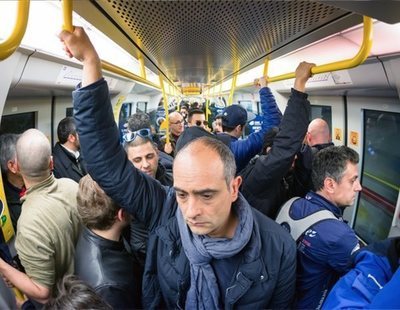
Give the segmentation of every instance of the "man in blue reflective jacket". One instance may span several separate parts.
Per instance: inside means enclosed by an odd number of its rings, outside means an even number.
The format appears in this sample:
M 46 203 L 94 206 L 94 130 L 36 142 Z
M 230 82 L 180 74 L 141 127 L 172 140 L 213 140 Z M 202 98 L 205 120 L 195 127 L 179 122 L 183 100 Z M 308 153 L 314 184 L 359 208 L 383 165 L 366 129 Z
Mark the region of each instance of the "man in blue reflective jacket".
M 150 231 L 143 282 L 143 305 L 144 309 L 161 308 L 213 309 L 240 307 L 255 308 L 287 308 L 291 305 L 295 283 L 295 244 L 281 227 L 251 207 L 238 191 L 241 181 L 241 177 L 235 177 L 235 160 L 229 148 L 215 138 L 203 137 L 188 144 L 177 153 L 174 163 L 174 188 L 164 187 L 157 181 L 135 168 L 127 158 L 118 138 L 118 130 L 113 117 L 107 85 L 102 76 L 99 57 L 82 28 L 76 27 L 73 33 L 64 31 L 59 35 L 66 47 L 67 53 L 83 62 L 83 76 L 81 88 L 73 93 L 75 117 L 83 151 L 87 159 L 89 174 L 115 202 L 146 224 Z M 300 79 L 307 80 L 311 72 L 306 72 Z
M 326 210 L 331 213 L 332 218 L 320 221 L 309 227 L 297 241 L 297 272 L 296 309 L 319 309 L 328 293 L 339 277 L 346 272 L 351 254 L 359 248 L 358 240 L 354 232 L 344 221 L 342 217 L 344 208 L 353 204 L 357 193 L 362 189 L 358 179 L 358 170 L 357 165 L 359 158 L 355 151 L 345 146 L 336 147 L 332 146 L 319 151 L 315 156 L 312 166 L 312 180 L 317 192 L 309 192 L 306 197 L 295 201 L 290 210 L 290 217 L 294 220 L 299 220 L 321 210 Z
M 400 309 L 400 299 L 398 295 L 400 284 L 400 270 L 399 266 L 400 252 L 400 237 L 384 240 L 370 245 L 360 250 L 353 256 L 352 265 L 353 269 L 340 279 L 333 288 L 323 305 L 323 309 L 364 309 L 368 308 L 375 309 Z

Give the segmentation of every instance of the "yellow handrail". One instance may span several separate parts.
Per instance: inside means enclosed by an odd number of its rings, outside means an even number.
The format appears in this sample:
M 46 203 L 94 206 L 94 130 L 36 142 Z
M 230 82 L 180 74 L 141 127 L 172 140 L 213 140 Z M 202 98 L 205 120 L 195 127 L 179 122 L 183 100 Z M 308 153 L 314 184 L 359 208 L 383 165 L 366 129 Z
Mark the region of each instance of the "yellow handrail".
M 102 60 L 101 62 L 102 66 L 102 69 L 109 71 L 116 74 L 133 80 L 150 86 L 157 89 L 160 89 L 160 86 L 149 81 L 135 74 L 120 67 L 114 65 L 106 61 Z
M 170 143 L 169 120 L 169 119 L 168 98 L 167 98 L 164 85 L 164 82 L 161 74 L 159 74 L 159 79 L 162 92 L 164 107 L 165 113 L 166 131 L 165 138 L 166 136 L 166 144 Z
M 73 32 L 74 26 L 73 28 L 72 18 L 73 4 L 72 0 L 62 0 L 63 19 L 64 23 L 63 24 L 62 29 L 71 32 Z
M 147 79 L 133 73 L 120 67 L 114 65 L 106 61 L 102 60 L 101 62 L 102 66 L 102 69 L 109 71 L 116 74 L 133 80 L 147 85 L 160 90 L 160 86 L 147 80 Z M 74 27 L 73 26 L 72 14 L 73 6 L 73 0 L 62 0 L 63 20 L 63 30 L 70 31 L 68 32 L 73 32 Z
M 364 16 L 363 19 L 364 28 L 363 31 L 363 41 L 361 46 L 357 54 L 353 58 L 349 59 L 326 64 L 313 67 L 311 70 L 312 74 L 317 74 L 327 72 L 335 71 L 352 68 L 362 64 L 369 55 L 372 45 L 373 24 L 371 17 Z M 290 73 L 284 74 L 269 78 L 267 82 L 274 82 L 282 80 L 290 79 L 295 77 L 295 71 Z
M 17 8 L 17 15 L 16 20 L 13 31 L 9 37 L 4 42 L 0 43 L 0 60 L 3 60 L 9 57 L 19 46 L 22 40 L 25 33 L 28 21 L 30 0 L 19 0 Z

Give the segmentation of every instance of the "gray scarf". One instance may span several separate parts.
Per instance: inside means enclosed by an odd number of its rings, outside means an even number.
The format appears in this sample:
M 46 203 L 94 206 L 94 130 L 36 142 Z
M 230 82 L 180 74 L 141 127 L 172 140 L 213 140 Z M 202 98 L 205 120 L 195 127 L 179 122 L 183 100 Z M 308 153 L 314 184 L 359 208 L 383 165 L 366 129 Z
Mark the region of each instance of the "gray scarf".
M 222 259 L 232 257 L 241 251 L 248 243 L 252 235 L 253 225 L 253 214 L 250 206 L 240 196 L 233 206 L 238 215 L 239 223 L 232 239 L 224 238 L 211 238 L 205 235 L 197 235 L 192 233 L 186 224 L 179 207 L 177 208 L 176 215 L 183 247 L 190 264 L 191 285 L 186 297 L 186 309 L 205 309 L 209 310 L 216 309 L 221 309 L 219 287 L 212 267 L 210 263 L 212 259 Z

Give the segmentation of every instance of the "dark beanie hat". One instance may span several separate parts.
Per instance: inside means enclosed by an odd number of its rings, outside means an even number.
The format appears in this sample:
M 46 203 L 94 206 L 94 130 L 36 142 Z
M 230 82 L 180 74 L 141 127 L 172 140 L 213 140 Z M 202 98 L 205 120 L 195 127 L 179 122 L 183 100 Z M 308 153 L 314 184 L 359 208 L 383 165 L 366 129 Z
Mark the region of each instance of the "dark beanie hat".
M 204 137 L 204 136 L 214 138 L 221 141 L 228 146 L 230 145 L 226 139 L 219 138 L 218 135 L 213 134 L 207 131 L 201 127 L 196 126 L 192 126 L 185 129 L 179 137 L 176 144 L 175 149 L 175 154 L 176 154 L 187 144 L 193 140 L 197 138 Z

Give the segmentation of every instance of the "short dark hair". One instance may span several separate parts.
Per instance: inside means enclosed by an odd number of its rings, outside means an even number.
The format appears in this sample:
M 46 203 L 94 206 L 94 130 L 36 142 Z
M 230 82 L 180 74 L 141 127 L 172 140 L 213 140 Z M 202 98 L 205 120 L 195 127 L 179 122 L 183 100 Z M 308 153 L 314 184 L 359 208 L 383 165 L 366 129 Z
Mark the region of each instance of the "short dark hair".
M 0 136 L 0 154 L 1 170 L 4 175 L 8 170 L 7 162 L 11 161 L 15 161 L 16 159 L 16 146 L 19 136 L 18 134 L 14 134 L 8 133 L 9 134 L 4 134 Z
M 120 208 L 100 187 L 91 177 L 88 173 L 79 181 L 79 188 L 77 196 L 78 211 L 83 223 L 87 228 L 92 229 L 107 230 L 113 225 L 116 220 L 116 216 Z
M 43 307 L 44 310 L 57 309 L 69 310 L 82 309 L 91 309 L 108 310 L 112 310 L 112 307 L 101 298 L 93 289 L 80 279 L 76 276 L 72 275 L 65 275 L 57 284 L 57 288 L 55 296 L 50 299 Z
M 191 122 L 191 120 L 193 116 L 193 115 L 197 114 L 201 114 L 206 115 L 203 113 L 205 112 L 200 109 L 190 109 L 188 112 L 188 122 Z
M 312 180 L 315 190 L 321 190 L 324 186 L 324 180 L 328 177 L 333 179 L 339 183 L 342 178 L 348 162 L 354 164 L 358 164 L 359 160 L 359 156 L 357 152 L 350 148 L 346 146 L 330 146 L 319 151 L 315 154 L 313 159 L 312 166 Z
M 150 116 L 147 114 L 143 112 L 138 112 L 136 113 L 131 115 L 128 119 L 128 129 L 133 132 L 144 128 L 150 128 L 151 126 Z
M 189 142 L 180 149 L 175 157 L 174 164 L 181 153 L 182 153 L 194 143 L 200 143 L 207 149 L 215 151 L 219 156 L 224 167 L 224 175 L 226 183 L 229 186 L 230 183 L 235 176 L 236 172 L 236 165 L 235 158 L 232 152 L 229 147 L 215 137 L 206 136 L 202 136 L 193 140 Z
M 76 135 L 76 128 L 75 124 L 74 119 L 73 117 L 66 117 L 60 121 L 57 128 L 57 134 L 59 142 L 62 144 L 66 143 L 70 134 L 75 135 Z
M 158 150 L 157 144 L 151 139 L 146 137 L 146 138 L 138 136 L 132 141 L 130 142 L 125 142 L 123 145 L 125 151 L 127 152 L 130 147 L 134 147 L 142 145 L 149 143 L 151 143 L 154 149 L 157 150 Z

